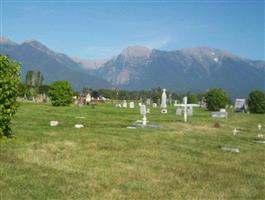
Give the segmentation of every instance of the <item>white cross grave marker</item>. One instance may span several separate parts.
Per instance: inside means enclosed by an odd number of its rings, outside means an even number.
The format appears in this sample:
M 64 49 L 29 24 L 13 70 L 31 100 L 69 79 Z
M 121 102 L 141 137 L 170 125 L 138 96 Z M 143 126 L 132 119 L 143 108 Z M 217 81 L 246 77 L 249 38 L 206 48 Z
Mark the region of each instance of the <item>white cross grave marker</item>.
M 183 107 L 184 113 L 184 122 L 187 122 L 187 115 L 188 107 L 199 107 L 199 105 L 197 104 L 187 104 L 187 99 L 186 95 L 183 99 L 183 104 L 176 104 L 177 107 Z

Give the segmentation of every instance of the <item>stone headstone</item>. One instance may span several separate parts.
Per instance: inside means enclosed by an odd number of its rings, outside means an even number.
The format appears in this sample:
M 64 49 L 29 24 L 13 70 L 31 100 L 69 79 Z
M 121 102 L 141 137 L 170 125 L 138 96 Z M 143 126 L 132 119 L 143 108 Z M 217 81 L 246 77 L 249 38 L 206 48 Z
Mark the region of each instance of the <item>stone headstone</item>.
M 147 123 L 147 117 L 146 116 L 147 112 L 146 107 L 143 103 L 140 108 L 140 114 L 143 115 L 142 124 L 145 126 Z
M 50 121 L 50 126 L 58 126 L 59 122 L 57 121 Z
M 229 147 L 222 147 L 222 150 L 225 151 L 235 153 L 240 153 L 240 152 L 239 148 Z
M 193 116 L 193 107 L 192 106 L 188 106 L 187 109 L 187 115 L 189 116 Z
M 153 108 L 157 108 L 157 103 L 153 103 L 152 106 Z
M 85 98 L 86 103 L 90 103 L 92 99 L 90 93 L 88 93 Z
M 135 108 L 134 102 L 130 102 L 129 104 L 129 108 L 133 109 L 134 108 Z
M 177 100 L 175 100 L 174 103 L 174 107 L 178 106 L 177 105 Z
M 232 134 L 233 132 L 233 136 L 236 136 L 238 132 L 236 128 L 234 130 L 233 128 Z
M 228 114 L 225 112 L 212 112 L 212 117 L 215 118 L 227 118 Z
M 161 107 L 160 105 L 161 109 L 161 113 L 167 113 L 167 100 L 166 89 L 163 89 L 163 92 L 161 96 L 162 101 L 161 102 Z
M 258 130 L 261 131 L 262 125 L 260 124 L 258 124 Z
M 220 112 L 226 112 L 226 109 L 220 109 Z
M 84 125 L 80 124 L 75 124 L 75 128 L 81 129 L 79 128 L 84 128 Z
M 140 107 L 140 114 L 142 115 L 146 115 L 147 112 L 146 107 L 143 103 Z
M 121 104 L 115 104 L 115 107 L 121 108 L 122 107 Z
M 235 100 L 235 104 L 234 108 L 235 106 L 234 111 L 237 112 L 244 112 L 246 109 L 246 100 L 244 99 L 237 99 Z
M 261 140 L 255 140 L 252 142 L 259 144 L 265 144 L 265 141 Z
M 127 101 L 125 99 L 123 102 L 123 108 L 127 108 Z
M 177 108 L 176 110 L 176 114 L 177 116 L 181 116 L 182 114 L 182 109 L 181 108 Z
M 151 103 L 151 99 L 149 97 L 146 101 L 146 105 L 150 105 Z
M 149 109 L 148 107 L 146 112 L 149 114 L 150 114 L 150 107 Z

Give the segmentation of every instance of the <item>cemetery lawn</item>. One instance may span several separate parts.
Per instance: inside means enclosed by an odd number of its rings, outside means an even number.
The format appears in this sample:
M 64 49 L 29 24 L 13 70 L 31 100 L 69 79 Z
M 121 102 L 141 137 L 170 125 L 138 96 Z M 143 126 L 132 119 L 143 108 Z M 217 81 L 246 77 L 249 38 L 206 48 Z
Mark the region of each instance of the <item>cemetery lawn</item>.
M 53 107 L 47 104 L 22 103 L 13 121 L 13 129 L 16 135 L 15 139 L 0 139 L 0 200 L 19 199 L 85 199 L 205 199 L 265 199 L 265 144 L 256 144 L 252 142 L 256 138 L 258 122 L 264 126 L 262 132 L 265 134 L 265 115 L 246 114 L 229 112 L 229 119 L 212 119 L 210 112 L 203 109 L 194 109 L 194 117 L 188 117 L 188 123 L 183 123 L 181 117 L 175 115 L 175 109 L 171 107 L 168 114 L 160 114 L 159 109 L 152 109 L 148 117 L 149 123 L 161 125 L 161 129 L 126 129 L 133 122 L 141 118 L 138 107 L 134 109 L 114 108 L 113 104 L 106 104 L 98 105 L 95 110 L 88 106 L 81 108 L 75 106 L 65 107 Z M 220 148 L 224 146 L 240 148 L 240 153 L 225 152 Z M 49 126 L 50 120 L 59 120 L 59 127 L 53 127 Z M 242 129 L 237 136 L 233 136 L 231 131 L 235 128 Z M 84 129 L 74 129 L 76 123 L 84 124 Z M 220 128 L 213 128 L 215 122 L 220 124 Z

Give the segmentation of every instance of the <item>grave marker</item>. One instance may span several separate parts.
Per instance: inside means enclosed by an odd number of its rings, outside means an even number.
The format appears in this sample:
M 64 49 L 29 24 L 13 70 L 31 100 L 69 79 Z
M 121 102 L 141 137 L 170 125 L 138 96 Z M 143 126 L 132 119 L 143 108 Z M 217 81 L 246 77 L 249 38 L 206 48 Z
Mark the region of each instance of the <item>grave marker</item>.
M 123 102 L 123 108 L 127 108 L 127 101 L 125 99 Z
M 235 107 L 234 111 L 237 112 L 244 112 L 246 109 L 246 100 L 244 99 L 236 99 L 235 102 L 235 106 L 233 107 Z
M 165 113 L 163 114 L 167 113 L 167 100 L 166 89 L 163 89 L 163 92 L 161 97 L 162 101 L 161 102 L 161 107 L 160 105 L 161 109 L 161 113 Z
M 187 103 L 187 99 L 186 95 L 183 99 L 183 104 L 176 104 L 177 107 L 181 107 L 183 108 L 184 116 L 184 122 L 187 122 L 188 108 L 188 107 L 192 108 L 193 107 L 199 107 L 199 105 L 197 104 L 189 104 Z M 193 112 L 191 111 L 189 111 L 189 114 L 193 114 Z M 176 113 L 177 115 L 177 110 Z M 188 115 L 191 116 L 193 115 Z
M 147 117 L 146 116 L 147 112 L 146 107 L 143 103 L 140 108 L 140 113 L 143 117 L 142 122 L 143 125 L 145 126 L 147 122 Z
M 150 105 L 151 103 L 151 99 L 149 97 L 146 101 L 146 105 Z
M 228 113 L 224 110 L 226 109 L 220 109 L 220 111 L 218 112 L 212 112 L 212 117 L 215 118 L 227 118 L 228 117 Z
M 135 108 L 134 102 L 130 102 L 129 104 L 129 108 L 133 109 L 134 108 Z

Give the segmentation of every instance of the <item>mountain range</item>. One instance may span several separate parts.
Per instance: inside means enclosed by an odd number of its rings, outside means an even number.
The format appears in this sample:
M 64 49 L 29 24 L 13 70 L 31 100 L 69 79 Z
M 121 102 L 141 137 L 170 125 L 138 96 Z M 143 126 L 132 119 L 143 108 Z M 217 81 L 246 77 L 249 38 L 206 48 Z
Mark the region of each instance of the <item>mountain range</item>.
M 203 92 L 210 88 L 223 88 L 233 97 L 246 97 L 251 90 L 258 89 L 265 91 L 265 62 L 261 60 L 253 60 L 241 57 L 227 51 L 223 50 L 206 47 L 202 47 L 182 49 L 174 51 L 163 51 L 140 46 L 131 46 L 125 49 L 118 55 L 108 60 L 93 60 L 76 58 L 72 58 L 68 56 L 51 50 L 39 42 L 34 40 L 28 41 L 18 44 L 2 37 L 0 41 L 1 54 L 7 54 L 12 58 L 22 63 L 22 74 L 24 75 L 29 70 L 39 70 L 44 74 L 45 80 L 49 83 L 53 81 L 65 79 L 71 81 L 75 88 L 79 89 L 83 87 L 102 88 L 107 88 L 111 87 L 127 89 L 150 89 L 158 87 L 167 88 L 168 90 L 180 92 Z
M 111 85 L 106 81 L 102 79 L 90 74 L 88 70 L 84 69 L 84 67 L 65 54 L 55 52 L 46 47 L 46 46 L 35 40 L 29 40 L 22 43 L 18 44 L 6 38 L 0 38 L 0 44 L 1 54 L 7 55 L 13 59 L 20 62 L 22 67 L 21 72 L 23 78 L 25 78 L 27 71 L 32 70 L 40 71 L 44 76 L 46 83 L 50 83 L 57 80 L 69 80 L 73 85 L 75 89 L 80 89 L 84 87 L 101 88 L 107 88 Z

